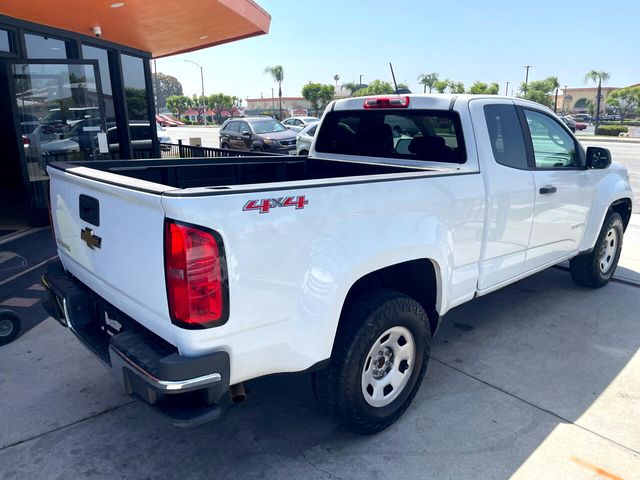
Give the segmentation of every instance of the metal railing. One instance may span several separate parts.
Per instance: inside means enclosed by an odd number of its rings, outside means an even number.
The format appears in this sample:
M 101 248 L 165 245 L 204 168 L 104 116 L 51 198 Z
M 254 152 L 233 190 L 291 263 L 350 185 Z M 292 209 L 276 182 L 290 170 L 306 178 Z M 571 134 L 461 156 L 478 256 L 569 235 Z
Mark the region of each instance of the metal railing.
M 253 157 L 260 156 L 286 156 L 282 154 L 250 151 L 223 149 L 211 147 L 194 146 L 182 144 L 182 140 L 178 140 L 178 144 L 168 143 L 160 143 L 161 154 L 161 158 L 165 159 L 182 158 L 212 158 L 235 157 L 242 157 L 249 156 Z

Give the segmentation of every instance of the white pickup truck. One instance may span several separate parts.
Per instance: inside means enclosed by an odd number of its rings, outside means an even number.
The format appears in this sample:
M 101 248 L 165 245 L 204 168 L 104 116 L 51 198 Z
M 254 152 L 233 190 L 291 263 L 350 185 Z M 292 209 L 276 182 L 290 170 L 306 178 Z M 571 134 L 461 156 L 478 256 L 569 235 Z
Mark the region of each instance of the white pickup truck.
M 49 166 L 52 221 L 61 264 L 42 277 L 51 294 L 50 313 L 71 330 L 122 380 L 125 390 L 181 425 L 210 421 L 229 401 L 228 391 L 240 396 L 244 381 L 275 373 L 312 371 L 314 392 L 337 420 L 358 433 L 372 433 L 387 427 L 406 410 L 421 384 L 429 361 L 430 343 L 443 315 L 454 307 L 569 259 L 572 278 L 585 287 L 600 287 L 610 279 L 616 267 L 631 209 L 632 195 L 627 170 L 611 160 L 607 149 L 591 147 L 585 151 L 564 124 L 549 110 L 532 102 L 499 96 L 395 95 L 333 101 L 326 109 L 308 157 L 264 157 L 55 163 Z

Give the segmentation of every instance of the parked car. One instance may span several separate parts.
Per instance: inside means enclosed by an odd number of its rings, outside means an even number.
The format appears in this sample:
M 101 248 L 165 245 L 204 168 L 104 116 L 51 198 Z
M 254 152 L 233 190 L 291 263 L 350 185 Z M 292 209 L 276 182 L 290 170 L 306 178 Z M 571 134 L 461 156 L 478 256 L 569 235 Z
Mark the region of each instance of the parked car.
M 315 117 L 301 116 L 296 116 L 285 119 L 282 123 L 283 125 L 293 131 L 299 132 L 308 125 L 319 121 L 319 118 Z
M 575 123 L 575 129 L 579 131 L 581 131 L 586 129 L 588 125 L 584 123 L 576 122 Z
M 179 424 L 198 424 L 218 416 L 232 398 L 240 399 L 243 381 L 286 372 L 313 372 L 314 393 L 336 418 L 353 431 L 369 435 L 388 427 L 406 411 L 422 383 L 430 356 L 430 345 L 444 314 L 457 306 L 568 260 L 573 281 L 591 289 L 607 284 L 616 269 L 624 233 L 631 216 L 633 194 L 625 166 L 612 162 L 609 150 L 594 146 L 585 149 L 549 109 L 530 101 L 511 97 L 439 94 L 348 98 L 332 102 L 319 125 L 308 156 L 255 156 L 221 162 L 192 159 L 57 163 L 49 164 L 51 213 L 59 259 L 42 278 L 50 296 L 46 311 L 77 336 L 113 372 L 125 391 Z M 282 125 L 261 117 L 242 121 L 260 141 L 282 131 Z M 66 389 L 68 404 L 81 386 Z M 110 388 L 104 381 L 94 388 Z
M 166 150 L 170 149 L 170 146 L 161 144 L 169 144 L 171 143 L 171 139 L 169 135 L 167 133 L 165 128 L 159 123 L 156 124 L 157 130 L 157 136 L 158 140 L 161 145 L 160 146 L 161 150 Z
M 287 154 L 296 154 L 296 132 L 288 129 L 281 123 L 269 117 L 248 117 L 241 119 L 230 119 L 224 122 L 219 131 L 219 144 L 222 149 L 250 150 L 258 152 L 267 152 Z
M 296 138 L 296 151 L 297 155 L 308 155 L 310 150 L 311 145 L 316 132 L 318 126 L 318 122 L 314 122 L 304 127 L 298 134 Z
M 571 130 L 571 132 L 575 133 L 577 128 L 577 122 L 576 122 L 571 118 L 567 116 L 562 116 L 560 118 L 565 125 Z
M 592 119 L 591 115 L 585 114 L 575 114 L 570 116 L 576 121 L 579 122 L 584 122 L 589 123 L 593 120 Z

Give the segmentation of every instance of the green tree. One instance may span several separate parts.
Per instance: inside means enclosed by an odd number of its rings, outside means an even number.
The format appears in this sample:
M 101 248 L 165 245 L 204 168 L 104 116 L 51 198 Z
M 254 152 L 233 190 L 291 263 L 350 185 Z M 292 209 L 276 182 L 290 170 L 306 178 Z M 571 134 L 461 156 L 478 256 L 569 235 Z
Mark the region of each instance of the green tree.
M 362 85 L 356 82 L 350 82 L 342 85 L 342 89 L 343 88 L 349 91 L 350 96 L 353 96 L 359 89 L 363 87 Z
M 447 78 L 443 80 L 438 80 L 434 83 L 433 87 L 436 91 L 438 93 L 444 93 L 448 86 L 449 86 L 450 82 Z
M 479 81 L 475 81 L 469 89 L 467 93 L 474 94 L 497 95 L 499 92 L 499 86 L 496 82 L 489 84 Z
M 156 102 L 158 108 L 163 108 L 167 106 L 166 104 L 168 97 L 183 95 L 183 87 L 176 77 L 175 77 L 158 72 L 154 76 L 154 85 L 153 85 Z
M 461 94 L 465 93 L 465 88 L 464 83 L 460 82 L 458 82 L 450 81 L 449 86 L 449 91 L 454 94 Z
M 274 66 L 270 66 L 265 68 L 264 73 L 269 74 L 272 78 L 278 85 L 279 109 L 279 118 L 282 119 L 282 91 L 281 87 L 284 77 L 284 73 L 282 65 L 276 65 Z
M 302 96 L 308 101 L 309 101 L 317 117 L 320 110 L 324 110 L 328 104 L 333 98 L 335 94 L 335 87 L 332 85 L 325 85 L 318 83 L 308 83 L 302 89 Z
M 394 87 L 388 82 L 380 80 L 373 80 L 368 86 L 357 90 L 353 96 L 359 97 L 360 96 L 365 96 L 386 94 L 390 94 L 395 92 Z
M 584 80 L 585 83 L 597 83 L 596 110 L 596 115 L 595 130 L 597 131 L 599 124 L 599 120 L 601 109 L 601 104 L 602 94 L 601 90 L 602 84 L 606 82 L 610 78 L 610 74 L 608 72 L 592 70 L 585 75 Z
M 615 90 L 607 97 L 607 104 L 615 109 L 621 117 L 621 125 L 624 121 L 624 118 L 633 113 L 637 112 L 640 106 L 640 87 L 628 87 Z
M 432 93 L 432 90 L 435 84 L 438 80 L 438 73 L 434 72 L 428 74 L 422 74 L 418 76 L 419 83 L 423 85 L 423 93 L 426 93 L 427 86 L 429 89 L 429 93 Z
M 527 86 L 526 93 L 522 98 L 536 102 L 548 107 L 552 107 L 554 100 L 554 92 L 559 86 L 557 77 L 549 77 L 542 80 L 537 80 L 529 82 Z M 520 92 L 524 94 L 524 83 L 522 83 L 520 87 Z
M 206 97 L 202 97 L 202 95 L 193 94 L 190 100 L 190 108 L 196 111 L 198 117 L 201 117 L 201 120 L 204 121 L 204 116 L 206 109 L 206 104 L 207 102 Z
M 189 109 L 191 104 L 191 100 L 189 97 L 182 95 L 173 95 L 166 98 L 166 107 L 179 119 L 184 112 Z
M 339 79 L 340 81 L 340 77 L 339 74 L 336 74 L 333 77 L 334 82 L 335 80 L 335 87 L 337 90 Z
M 221 124 L 223 120 L 222 112 L 226 110 L 230 112 L 232 111 L 234 107 L 238 107 L 240 105 L 241 99 L 237 97 L 223 94 L 224 93 L 218 93 L 207 96 L 207 106 L 215 111 L 215 115 L 216 123 Z

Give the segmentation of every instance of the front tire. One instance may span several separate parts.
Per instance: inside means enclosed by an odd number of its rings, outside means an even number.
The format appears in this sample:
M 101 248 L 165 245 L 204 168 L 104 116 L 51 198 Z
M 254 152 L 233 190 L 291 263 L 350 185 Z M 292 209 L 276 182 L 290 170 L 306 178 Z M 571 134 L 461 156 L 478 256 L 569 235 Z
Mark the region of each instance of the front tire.
M 397 292 L 386 290 L 378 290 L 349 302 L 343 313 L 329 366 L 324 370 L 314 374 L 314 391 L 320 403 L 326 405 L 331 415 L 348 429 L 359 434 L 373 434 L 386 428 L 397 420 L 406 410 L 417 393 L 426 372 L 430 353 L 430 332 L 427 314 L 422 306 L 412 298 Z
M 614 273 L 619 259 L 622 247 L 624 227 L 621 216 L 615 212 L 610 212 L 606 217 L 592 253 L 580 255 L 570 260 L 570 271 L 573 280 L 580 285 L 592 288 L 598 288 L 603 286 L 610 280 Z
M 13 341 L 19 334 L 21 327 L 21 323 L 18 316 L 14 313 L 9 311 L 2 311 L 0 314 L 0 345 L 8 344 Z

